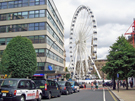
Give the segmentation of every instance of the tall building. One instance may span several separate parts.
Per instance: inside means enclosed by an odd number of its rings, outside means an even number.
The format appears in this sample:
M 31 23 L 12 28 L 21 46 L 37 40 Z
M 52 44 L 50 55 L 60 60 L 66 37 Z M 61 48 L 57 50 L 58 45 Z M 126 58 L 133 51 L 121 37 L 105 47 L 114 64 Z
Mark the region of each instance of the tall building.
M 48 74 L 47 78 L 48 77 L 53 74 L 56 74 L 52 76 L 60 76 L 61 72 L 63 72 L 64 68 L 64 24 L 58 11 L 53 1 L 54 0 L 0 0 L 0 56 L 1 56 L 3 51 L 6 47 L 6 46 L 10 41 L 13 37 L 19 36 L 26 37 L 32 41 L 34 47 L 37 54 L 37 63 L 38 69 L 37 71 L 38 75 L 43 74 Z

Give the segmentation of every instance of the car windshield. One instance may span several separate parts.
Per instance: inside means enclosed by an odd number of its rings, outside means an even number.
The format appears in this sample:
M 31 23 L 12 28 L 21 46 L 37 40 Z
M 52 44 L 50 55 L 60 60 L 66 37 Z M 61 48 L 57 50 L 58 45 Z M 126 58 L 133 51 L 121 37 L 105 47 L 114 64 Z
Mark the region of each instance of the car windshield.
M 33 80 L 37 86 L 44 86 L 45 84 L 45 80 Z
M 65 82 L 58 82 L 58 84 L 64 86 L 65 84 Z
M 2 84 L 1 82 L 1 87 L 16 87 L 17 85 L 17 80 L 3 80 Z
M 79 82 L 77 83 L 82 84 L 82 82 Z
M 72 86 L 73 84 L 74 86 L 74 82 L 70 82 Z

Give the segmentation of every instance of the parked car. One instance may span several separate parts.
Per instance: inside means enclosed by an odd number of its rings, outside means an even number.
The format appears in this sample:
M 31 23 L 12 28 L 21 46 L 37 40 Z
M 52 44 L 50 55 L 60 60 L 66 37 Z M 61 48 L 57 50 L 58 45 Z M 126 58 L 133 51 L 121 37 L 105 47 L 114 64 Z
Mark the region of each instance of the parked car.
M 41 101 L 42 95 L 42 91 L 39 89 L 37 89 L 35 84 L 34 81 L 30 80 L 31 79 L 19 78 L 11 78 L 7 79 L 4 79 L 1 85 L 0 93 L 0 97 L 2 101 L 4 100 L 5 101 L 21 101 L 34 100 L 36 99 L 37 101 Z
M 4 79 L 0 79 L 0 86 L 1 84 L 3 80 Z
M 62 94 L 66 94 L 66 95 L 74 93 L 73 92 L 73 90 L 71 86 L 70 82 L 66 81 L 58 81 L 58 83 L 62 89 L 61 90 Z
M 75 93 L 80 91 L 79 84 L 75 81 L 68 81 L 72 84 L 71 85 L 72 88 Z
M 51 97 L 60 97 L 61 95 L 61 91 L 60 87 L 56 81 L 49 80 L 43 79 L 32 79 L 35 83 L 38 88 L 42 90 L 42 96 L 45 98 L 51 99 Z
M 103 86 L 112 86 L 112 83 L 110 82 L 105 82 L 104 81 Z
M 79 86 L 79 88 L 84 88 L 84 86 L 83 82 L 78 82 Z

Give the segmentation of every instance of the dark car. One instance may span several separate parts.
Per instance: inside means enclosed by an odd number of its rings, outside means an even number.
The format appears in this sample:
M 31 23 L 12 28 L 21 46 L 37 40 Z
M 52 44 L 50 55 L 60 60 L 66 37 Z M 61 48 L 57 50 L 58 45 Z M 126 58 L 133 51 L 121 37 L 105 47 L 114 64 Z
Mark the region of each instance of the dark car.
M 71 86 L 70 82 L 66 81 L 58 81 L 58 83 L 62 89 L 61 88 L 62 94 L 66 94 L 66 95 L 74 93 L 73 92 L 73 90 Z
M 112 83 L 110 82 L 107 82 L 103 83 L 103 86 L 112 86 Z
M 72 84 L 71 85 L 72 88 L 75 93 L 80 91 L 79 84 L 75 81 L 68 81 Z
M 52 97 L 60 97 L 61 96 L 61 92 L 60 87 L 56 81 L 49 80 L 43 79 L 32 79 L 35 83 L 38 88 L 42 90 L 42 97 L 50 99 Z
M 0 86 L 1 84 L 3 80 L 4 79 L 0 79 Z
M 84 86 L 83 82 L 78 82 L 80 88 L 84 88 Z
M 34 100 L 36 99 L 37 101 L 41 101 L 42 95 L 42 91 L 39 89 L 37 89 L 35 84 L 34 81 L 33 81 L 29 79 L 21 78 L 11 78 L 7 79 L 4 79 L 1 85 L 0 93 L 0 97 L 2 101 L 21 101 Z

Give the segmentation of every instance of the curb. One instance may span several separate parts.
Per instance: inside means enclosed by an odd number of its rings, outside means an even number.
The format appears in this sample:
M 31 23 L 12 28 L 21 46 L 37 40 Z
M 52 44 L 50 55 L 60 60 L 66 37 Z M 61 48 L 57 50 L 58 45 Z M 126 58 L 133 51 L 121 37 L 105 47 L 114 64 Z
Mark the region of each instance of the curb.
M 125 101 L 117 95 L 108 87 L 108 88 L 116 98 L 120 101 Z

